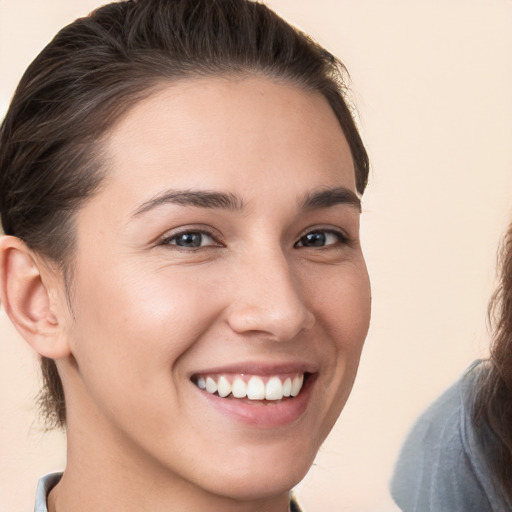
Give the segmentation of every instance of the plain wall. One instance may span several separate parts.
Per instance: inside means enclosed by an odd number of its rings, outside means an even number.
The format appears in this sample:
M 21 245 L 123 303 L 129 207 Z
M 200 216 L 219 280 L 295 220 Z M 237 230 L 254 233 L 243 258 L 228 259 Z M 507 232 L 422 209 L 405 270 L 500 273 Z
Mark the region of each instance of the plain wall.
M 307 511 L 383 512 L 393 510 L 387 487 L 398 448 L 415 417 L 476 358 L 486 356 L 489 337 L 486 326 L 487 301 L 493 289 L 496 252 L 501 235 L 512 216 L 512 0 L 271 0 L 269 5 L 315 38 L 343 60 L 348 67 L 373 170 L 370 184 L 364 198 L 363 242 L 373 285 L 373 319 L 353 394 L 306 480 L 299 487 L 299 496 Z M 60 434 L 44 434 L 34 412 L 33 399 L 38 387 L 35 361 L 4 315 L 0 315 L 0 512 L 32 510 L 37 478 L 64 465 L 64 441 Z M 22 71 L 60 27 L 101 4 L 92 0 L 0 0 L 0 108 L 4 111 Z

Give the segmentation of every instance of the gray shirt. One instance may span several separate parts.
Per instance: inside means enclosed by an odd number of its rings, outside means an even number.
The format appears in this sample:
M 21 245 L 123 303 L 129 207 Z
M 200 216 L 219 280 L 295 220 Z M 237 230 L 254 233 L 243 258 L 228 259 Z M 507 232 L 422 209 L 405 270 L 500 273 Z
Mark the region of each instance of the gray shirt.
M 437 401 L 426 410 L 416 423 L 408 436 L 398 459 L 391 485 L 391 492 L 394 500 L 403 512 L 503 512 L 512 510 L 511 504 L 504 503 L 495 489 L 484 458 L 480 443 L 476 437 L 472 419 L 472 407 L 475 383 L 483 366 L 478 360 L 469 368 L 461 379 L 444 393 Z

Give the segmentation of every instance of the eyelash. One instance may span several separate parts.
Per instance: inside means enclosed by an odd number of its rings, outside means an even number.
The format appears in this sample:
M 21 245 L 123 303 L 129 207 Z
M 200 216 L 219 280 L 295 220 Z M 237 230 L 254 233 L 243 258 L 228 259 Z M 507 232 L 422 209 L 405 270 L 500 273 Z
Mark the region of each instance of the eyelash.
M 175 246 L 179 249 L 184 250 L 197 250 L 203 247 L 221 247 L 222 245 L 211 232 L 205 230 L 197 229 L 188 229 L 173 234 L 170 236 L 166 237 L 162 240 L 160 245 L 171 245 Z M 172 242 L 179 238 L 187 235 L 201 235 L 202 238 L 207 237 L 211 239 L 214 243 L 204 246 L 202 245 L 190 247 L 185 246 L 181 246 L 176 243 Z
M 314 229 L 307 232 L 299 238 L 299 239 L 294 245 L 295 248 L 316 248 L 314 247 L 322 248 L 331 247 L 341 245 L 347 245 L 351 242 L 349 238 L 344 232 L 330 229 L 326 229 L 318 228 L 319 229 Z M 307 237 L 311 235 L 318 235 L 318 234 L 335 236 L 336 242 L 323 245 L 319 246 L 312 245 L 312 246 L 303 245 Z
M 173 234 L 170 236 L 166 237 L 161 241 L 160 245 L 172 245 L 182 250 L 198 250 L 203 247 L 221 247 L 223 246 L 211 232 L 199 229 L 188 229 Z M 341 245 L 347 245 L 350 243 L 350 239 L 344 232 L 330 229 L 323 229 L 319 228 L 308 231 L 297 240 L 294 244 L 293 248 L 320 248 L 331 247 Z M 187 235 L 200 235 L 201 239 L 200 242 L 203 242 L 204 237 L 210 238 L 214 243 L 205 245 L 191 246 L 179 245 L 173 242 L 179 238 Z M 333 236 L 337 239 L 334 243 L 330 243 L 322 245 L 304 245 L 308 236 L 321 234 L 324 235 L 324 241 L 329 235 Z

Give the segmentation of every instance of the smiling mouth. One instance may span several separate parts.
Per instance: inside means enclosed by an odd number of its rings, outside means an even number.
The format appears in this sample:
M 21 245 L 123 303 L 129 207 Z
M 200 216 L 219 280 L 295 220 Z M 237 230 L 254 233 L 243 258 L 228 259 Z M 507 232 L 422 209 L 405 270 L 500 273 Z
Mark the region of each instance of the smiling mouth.
M 277 375 L 269 376 L 248 375 L 244 374 L 236 375 L 225 374 L 219 375 L 197 375 L 192 378 L 192 382 L 199 388 L 210 394 L 229 399 L 237 399 L 261 403 L 263 401 L 270 403 L 277 403 L 285 399 L 290 399 L 299 395 L 308 376 L 308 373 L 298 373 L 293 375 L 281 376 Z

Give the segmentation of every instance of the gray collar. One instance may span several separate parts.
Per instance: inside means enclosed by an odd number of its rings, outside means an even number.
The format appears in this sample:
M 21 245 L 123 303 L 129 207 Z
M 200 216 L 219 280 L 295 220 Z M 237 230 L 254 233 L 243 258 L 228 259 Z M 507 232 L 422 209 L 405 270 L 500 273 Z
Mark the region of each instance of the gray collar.
M 34 512 L 48 512 L 47 507 L 47 497 L 52 488 L 59 482 L 62 476 L 62 473 L 52 473 L 45 476 L 39 480 L 37 490 L 36 497 L 36 501 L 35 505 Z

